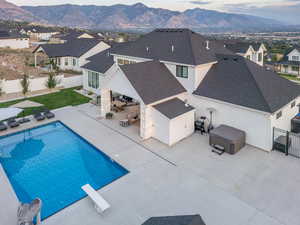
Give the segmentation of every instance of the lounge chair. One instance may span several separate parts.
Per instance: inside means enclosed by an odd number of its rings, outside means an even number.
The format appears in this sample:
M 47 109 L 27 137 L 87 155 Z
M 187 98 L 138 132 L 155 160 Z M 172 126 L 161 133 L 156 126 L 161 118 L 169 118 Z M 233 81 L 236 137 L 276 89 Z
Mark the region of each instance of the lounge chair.
M 28 118 L 23 118 L 17 121 L 21 124 L 25 123 L 30 122 L 30 119 Z
M 98 213 L 102 213 L 106 210 L 110 208 L 109 202 L 108 204 L 105 199 L 103 199 L 101 195 L 96 191 L 88 184 L 85 185 L 81 187 L 84 192 L 91 198 L 95 205 L 95 209 L 96 209 Z
M 19 126 L 20 124 L 21 123 L 17 122 L 15 118 L 12 118 L 7 120 L 7 124 L 10 128 L 14 128 Z
M 37 112 L 34 114 L 34 118 L 38 121 L 41 121 L 45 119 L 45 117 L 41 112 Z
M 7 130 L 7 126 L 3 123 L 5 122 L 0 122 L 0 131 L 3 131 Z
M 39 199 L 35 199 L 30 203 L 21 203 L 19 207 L 18 208 L 17 217 L 18 215 L 18 225 L 32 225 L 35 218 L 36 218 L 36 224 L 40 224 L 41 222 L 41 215 L 40 213 L 42 205 L 42 201 Z
M 54 116 L 56 115 L 47 109 L 45 109 L 43 113 L 46 118 L 49 119 L 56 117 Z

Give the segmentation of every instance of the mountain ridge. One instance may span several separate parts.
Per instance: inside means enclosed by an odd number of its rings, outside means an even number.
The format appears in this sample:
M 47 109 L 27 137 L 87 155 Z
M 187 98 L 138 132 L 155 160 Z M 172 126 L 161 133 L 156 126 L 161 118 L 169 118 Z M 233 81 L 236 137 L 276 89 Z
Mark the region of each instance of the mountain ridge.
M 151 8 L 142 3 L 138 3 L 131 5 L 118 4 L 110 6 L 82 5 L 68 4 L 49 6 L 25 6 L 19 7 L 4 0 L 0 0 L 0 19 L 8 19 L 6 18 L 19 20 L 26 19 L 30 22 L 36 22 L 49 24 L 59 26 L 64 26 L 80 28 L 93 29 L 120 30 L 141 30 L 145 31 L 157 28 L 189 28 L 191 29 L 211 32 L 212 31 L 252 31 L 273 29 L 285 25 L 275 20 L 243 14 L 226 13 L 212 10 L 208 10 L 199 8 L 189 9 L 182 12 L 159 8 Z M 1 5 L 4 1 L 2 5 L 9 4 L 12 9 L 9 13 L 4 14 Z

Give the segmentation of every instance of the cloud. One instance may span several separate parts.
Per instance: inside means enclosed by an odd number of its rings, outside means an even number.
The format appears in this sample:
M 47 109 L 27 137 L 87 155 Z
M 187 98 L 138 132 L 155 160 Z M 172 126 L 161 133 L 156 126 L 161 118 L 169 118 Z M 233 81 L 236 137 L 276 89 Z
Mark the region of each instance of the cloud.
M 257 6 L 250 3 L 225 4 L 223 6 L 224 10 L 235 13 L 249 14 L 262 17 L 274 19 L 292 24 L 300 24 L 300 0 L 287 0 L 285 1 L 277 4 L 261 6 Z M 293 5 L 288 3 L 293 2 Z
M 207 5 L 212 3 L 208 1 L 207 1 L 190 1 L 189 3 L 197 5 Z

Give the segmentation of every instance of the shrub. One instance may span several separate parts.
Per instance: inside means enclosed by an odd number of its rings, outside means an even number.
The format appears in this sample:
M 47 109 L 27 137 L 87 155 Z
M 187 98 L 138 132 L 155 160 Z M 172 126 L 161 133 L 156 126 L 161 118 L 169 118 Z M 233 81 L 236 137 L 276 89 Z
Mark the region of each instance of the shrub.
M 113 113 L 110 112 L 106 113 L 106 117 L 105 115 L 106 119 L 112 119 L 113 117 Z
M 22 92 L 25 97 L 26 95 L 29 91 L 29 87 L 30 83 L 29 76 L 26 74 L 24 74 L 20 82 L 22 87 Z
M 46 84 L 45 84 L 47 88 L 52 89 L 56 87 L 60 82 L 59 78 L 58 80 L 55 73 L 49 73 L 48 78 L 46 81 Z

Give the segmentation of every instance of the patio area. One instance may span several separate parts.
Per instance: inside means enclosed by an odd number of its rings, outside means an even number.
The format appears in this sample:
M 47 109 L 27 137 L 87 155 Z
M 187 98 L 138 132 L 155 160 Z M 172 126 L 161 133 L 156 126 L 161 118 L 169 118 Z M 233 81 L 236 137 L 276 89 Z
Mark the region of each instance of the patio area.
M 267 153 L 252 147 L 247 146 L 234 156 L 226 154 L 219 156 L 211 152 L 211 148 L 208 144 L 208 137 L 195 134 L 172 147 L 163 144 L 153 139 L 144 141 L 139 137 L 138 126 L 120 127 L 117 120 L 108 120 L 100 118 L 100 108 L 90 104 L 75 106 L 56 110 L 56 117 L 130 171 L 129 174 L 98 191 L 110 203 L 111 208 L 102 215 L 97 214 L 90 199 L 85 198 L 45 220 L 42 224 L 49 225 L 63 224 L 68 225 L 92 225 L 96 224 L 111 225 L 140 225 L 151 216 L 166 216 L 188 214 L 200 214 L 207 225 L 298 225 L 300 218 L 299 212 L 300 196 L 298 192 L 300 181 L 298 174 L 300 167 L 300 160 L 290 157 L 286 157 L 277 152 Z M 6 225 L 15 225 L 16 208 L 18 203 L 15 195 L 6 179 L 2 170 L 0 168 L 0 183 L 4 184 L 0 190 L 0 222 Z M 35 122 L 26 126 L 36 126 Z

